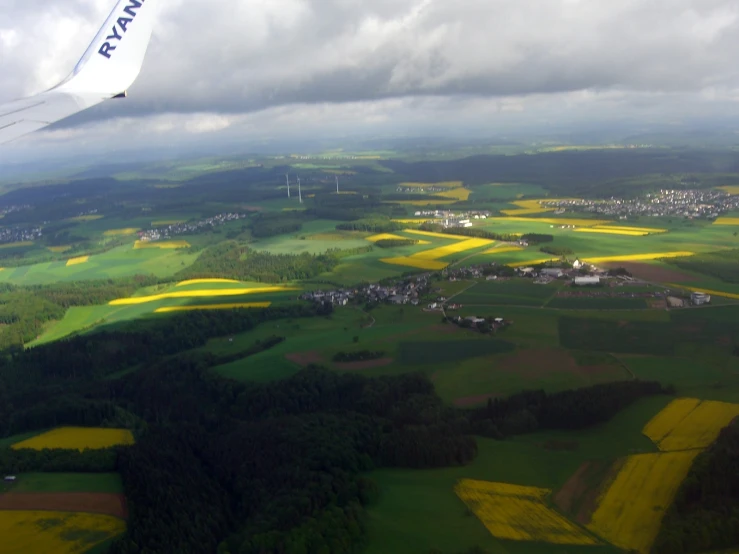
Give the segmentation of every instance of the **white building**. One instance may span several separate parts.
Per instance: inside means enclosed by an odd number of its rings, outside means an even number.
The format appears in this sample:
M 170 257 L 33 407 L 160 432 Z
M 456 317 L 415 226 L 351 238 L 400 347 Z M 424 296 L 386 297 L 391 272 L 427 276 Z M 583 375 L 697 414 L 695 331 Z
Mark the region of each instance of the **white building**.
M 582 276 L 574 278 L 574 284 L 578 286 L 592 286 L 600 284 L 600 277 L 596 276 Z
M 573 263 L 573 269 L 577 269 L 576 270 L 580 269 L 585 265 L 578 259 L 576 259 Z
M 540 271 L 540 275 L 544 275 L 556 278 L 562 277 L 564 274 L 562 270 L 558 268 L 545 268 Z
M 705 293 L 701 292 L 693 292 L 691 295 L 691 303 L 697 306 L 708 304 L 711 300 L 711 296 Z

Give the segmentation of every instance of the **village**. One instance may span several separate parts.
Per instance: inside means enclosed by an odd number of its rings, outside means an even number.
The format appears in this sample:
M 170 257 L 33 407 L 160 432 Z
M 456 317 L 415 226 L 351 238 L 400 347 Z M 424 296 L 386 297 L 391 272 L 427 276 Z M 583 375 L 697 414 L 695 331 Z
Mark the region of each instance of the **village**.
M 566 199 L 547 202 L 547 206 L 567 210 L 591 213 L 613 217 L 617 217 L 622 220 L 639 216 L 668 217 L 683 217 L 691 219 L 714 219 L 730 211 L 739 209 L 739 197 L 720 190 L 708 189 L 690 189 L 686 190 L 662 190 L 633 199 L 613 198 L 600 200 L 590 199 Z
M 207 231 L 211 229 L 225 224 L 231 221 L 247 218 L 247 214 L 235 213 L 224 213 L 195 222 L 177 223 L 167 225 L 139 232 L 139 239 L 144 242 L 151 242 L 170 238 L 175 235 L 190 234 Z

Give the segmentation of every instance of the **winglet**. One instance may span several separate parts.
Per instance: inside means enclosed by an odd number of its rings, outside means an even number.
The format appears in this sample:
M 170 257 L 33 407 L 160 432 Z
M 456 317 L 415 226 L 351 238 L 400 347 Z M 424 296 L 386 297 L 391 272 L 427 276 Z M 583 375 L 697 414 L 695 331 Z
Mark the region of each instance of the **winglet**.
M 110 98 L 123 94 L 135 80 L 140 72 L 152 32 L 156 8 L 160 0 L 119 0 L 113 10 L 71 74 L 61 83 L 50 90 L 75 94 L 92 94 Z

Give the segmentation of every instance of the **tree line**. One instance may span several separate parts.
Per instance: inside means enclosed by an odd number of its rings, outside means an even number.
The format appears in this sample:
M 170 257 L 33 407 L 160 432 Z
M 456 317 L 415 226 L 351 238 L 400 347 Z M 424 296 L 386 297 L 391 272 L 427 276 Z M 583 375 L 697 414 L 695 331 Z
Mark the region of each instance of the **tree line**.
M 721 431 L 716 442 L 706 451 L 698 455 L 665 516 L 653 549 L 656 554 L 682 554 L 721 550 L 739 546 L 739 421 Z

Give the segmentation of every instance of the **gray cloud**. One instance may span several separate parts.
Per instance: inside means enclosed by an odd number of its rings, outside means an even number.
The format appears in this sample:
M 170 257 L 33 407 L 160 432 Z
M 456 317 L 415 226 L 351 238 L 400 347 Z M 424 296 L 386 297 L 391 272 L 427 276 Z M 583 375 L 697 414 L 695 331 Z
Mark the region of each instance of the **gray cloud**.
M 126 103 L 108 103 L 77 118 L 76 123 L 122 116 L 182 115 L 153 118 L 148 127 L 192 132 L 238 127 L 254 131 L 255 120 L 278 129 L 280 109 L 289 105 L 293 120 L 320 126 L 310 105 L 330 104 L 352 124 L 372 125 L 390 119 L 420 126 L 427 117 L 475 123 L 475 110 L 495 119 L 515 113 L 523 121 L 546 121 L 563 113 L 615 117 L 624 112 L 667 118 L 691 112 L 735 111 L 739 97 L 739 4 L 734 0 L 207 0 L 152 0 L 162 2 L 163 12 L 143 70 Z M 19 97 L 44 89 L 66 76 L 114 2 L 109 0 L 0 0 L 0 99 Z M 352 110 L 335 108 L 338 103 L 352 106 Z M 246 115 L 266 110 L 262 117 Z M 420 100 L 437 97 L 439 102 Z

